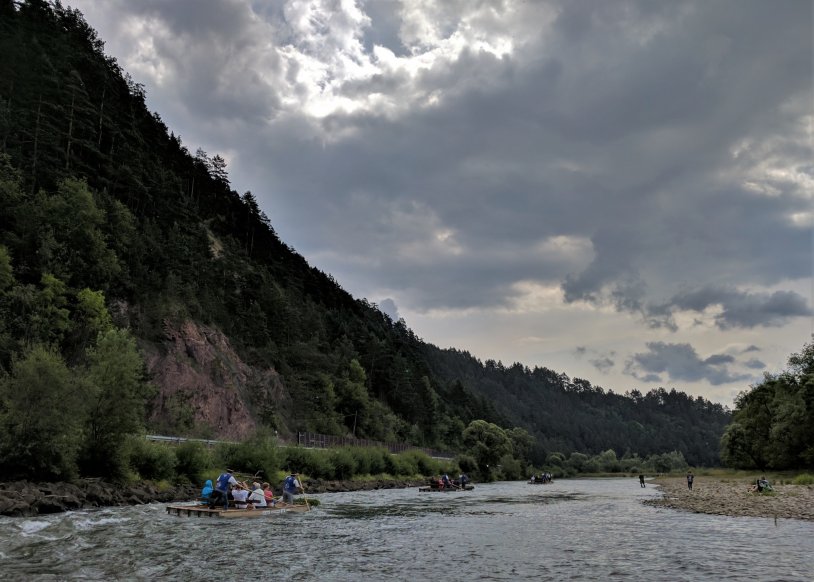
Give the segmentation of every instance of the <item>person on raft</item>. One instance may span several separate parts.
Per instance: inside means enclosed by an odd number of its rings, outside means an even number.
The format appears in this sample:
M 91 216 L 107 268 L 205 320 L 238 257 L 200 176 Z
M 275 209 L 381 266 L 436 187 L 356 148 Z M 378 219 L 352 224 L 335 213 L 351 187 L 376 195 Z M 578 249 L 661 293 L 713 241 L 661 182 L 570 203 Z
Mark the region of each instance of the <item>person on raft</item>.
M 298 473 L 292 472 L 285 480 L 283 486 L 283 499 L 285 503 L 294 504 L 295 495 L 297 495 L 298 491 L 304 493 L 304 489 L 301 484 L 298 478 Z
M 227 469 L 226 472 L 222 473 L 218 478 L 213 492 L 209 499 L 209 508 L 214 509 L 217 504 L 222 503 L 224 508 L 228 510 L 229 492 L 230 485 L 233 487 L 239 484 L 233 475 L 234 471 L 231 469 Z

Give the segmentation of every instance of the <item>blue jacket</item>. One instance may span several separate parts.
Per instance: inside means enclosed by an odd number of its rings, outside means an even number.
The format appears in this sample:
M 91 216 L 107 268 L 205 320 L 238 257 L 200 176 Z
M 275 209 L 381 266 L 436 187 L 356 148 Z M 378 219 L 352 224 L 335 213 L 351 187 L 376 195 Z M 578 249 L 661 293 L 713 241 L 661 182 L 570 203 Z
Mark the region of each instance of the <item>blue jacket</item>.
M 229 489 L 229 483 L 231 478 L 232 480 L 232 475 L 229 473 L 224 473 L 219 476 L 217 480 L 216 489 L 224 493 L 228 493 Z
M 293 475 L 289 475 L 284 482 L 284 491 L 292 493 L 296 493 L 297 489 L 295 482 L 297 480 Z
M 204 499 L 208 499 L 211 495 L 213 491 L 212 480 L 207 480 L 201 492 L 201 497 Z

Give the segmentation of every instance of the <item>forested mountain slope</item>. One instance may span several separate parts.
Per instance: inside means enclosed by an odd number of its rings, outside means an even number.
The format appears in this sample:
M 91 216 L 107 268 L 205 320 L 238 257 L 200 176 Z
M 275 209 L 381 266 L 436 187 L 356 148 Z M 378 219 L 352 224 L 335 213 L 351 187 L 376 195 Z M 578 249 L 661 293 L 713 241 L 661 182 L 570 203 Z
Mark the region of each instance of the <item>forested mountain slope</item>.
M 142 422 L 190 435 L 227 434 L 213 407 L 229 394 L 257 427 L 268 426 L 284 434 L 304 430 L 411 443 L 454 450 L 461 446 L 461 431 L 474 419 L 484 419 L 505 427 L 522 426 L 538 439 L 537 459 L 552 451 L 683 452 L 690 463 L 717 463 L 717 444 L 729 414 L 719 406 L 672 391 L 627 397 L 608 393 L 549 370 L 482 364 L 467 354 L 426 344 L 401 321 L 395 323 L 373 305 L 348 295 L 332 277 L 310 266 L 296 251 L 281 241 L 251 193 L 240 194 L 231 189 L 224 159 L 199 150 L 193 155 L 145 103 L 144 89 L 103 52 L 103 44 L 79 13 L 41 0 L 0 0 L 0 231 L 0 366 L 6 374 L 37 345 L 53 351 L 72 369 L 87 369 L 98 355 L 97 337 L 111 327 L 128 330 L 137 340 L 154 384 Z M 182 383 L 172 370 L 200 372 L 204 361 L 206 381 Z
M 708 465 L 718 463 L 718 442 L 730 415 L 721 405 L 712 403 L 700 397 L 694 399 L 685 393 L 661 388 L 653 390 L 644 395 L 636 389 L 625 395 L 616 394 L 578 378 L 571 379 L 565 374 L 541 367 L 529 368 L 516 363 L 508 367 L 489 359 L 483 364 L 467 353 L 452 349 L 444 351 L 427 344 L 425 353 L 435 376 L 445 381 L 461 382 L 471 391 L 488 399 L 500 414 L 528 430 L 535 437 L 542 457 L 546 451 L 598 453 L 612 446 L 618 454 L 636 452 L 643 456 L 671 450 L 681 451 L 691 463 Z

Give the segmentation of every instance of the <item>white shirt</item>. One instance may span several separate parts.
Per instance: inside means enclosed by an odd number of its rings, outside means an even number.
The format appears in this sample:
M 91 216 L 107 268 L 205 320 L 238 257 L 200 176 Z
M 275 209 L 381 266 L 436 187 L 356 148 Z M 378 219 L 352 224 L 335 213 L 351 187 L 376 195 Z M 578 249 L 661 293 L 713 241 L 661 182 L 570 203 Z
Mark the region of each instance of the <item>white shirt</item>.
M 246 501 L 250 492 L 242 489 L 236 489 L 232 491 L 232 493 L 236 507 L 244 510 L 247 506 Z
M 251 492 L 248 499 L 254 502 L 254 507 L 266 507 L 267 505 L 265 498 L 264 493 L 262 489 L 256 489 Z

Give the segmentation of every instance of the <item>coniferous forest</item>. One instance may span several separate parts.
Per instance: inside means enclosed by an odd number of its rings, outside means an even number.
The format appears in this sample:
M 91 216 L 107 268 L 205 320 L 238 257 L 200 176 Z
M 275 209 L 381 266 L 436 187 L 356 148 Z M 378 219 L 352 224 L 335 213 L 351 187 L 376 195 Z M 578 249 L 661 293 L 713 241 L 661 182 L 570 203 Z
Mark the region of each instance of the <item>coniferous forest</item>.
M 0 245 L 0 456 L 6 460 L 9 475 L 49 478 L 118 474 L 117 454 L 128 435 L 160 430 L 181 436 L 220 436 L 182 403 L 156 402 L 160 388 L 148 374 L 143 349 L 163 343 L 167 325 L 190 321 L 222 332 L 243 362 L 255 370 L 275 370 L 283 389 L 274 398 L 261 382 L 249 382 L 239 393 L 257 425 L 286 436 L 302 431 L 406 443 L 458 453 L 467 451 L 474 420 L 503 429 L 515 444 L 515 458 L 539 465 L 556 454 L 652 455 L 677 451 L 693 466 L 719 464 L 719 442 L 731 415 L 724 407 L 673 389 L 617 394 L 551 369 L 479 360 L 460 350 L 442 350 L 418 338 L 403 321 L 393 321 L 370 302 L 350 296 L 333 277 L 316 269 L 278 237 L 253 195 L 232 190 L 224 158 L 197 149 L 194 155 L 145 103 L 145 89 L 104 52 L 104 45 L 79 12 L 42 0 L 0 0 Z M 745 459 L 739 431 L 729 428 L 727 456 Z

